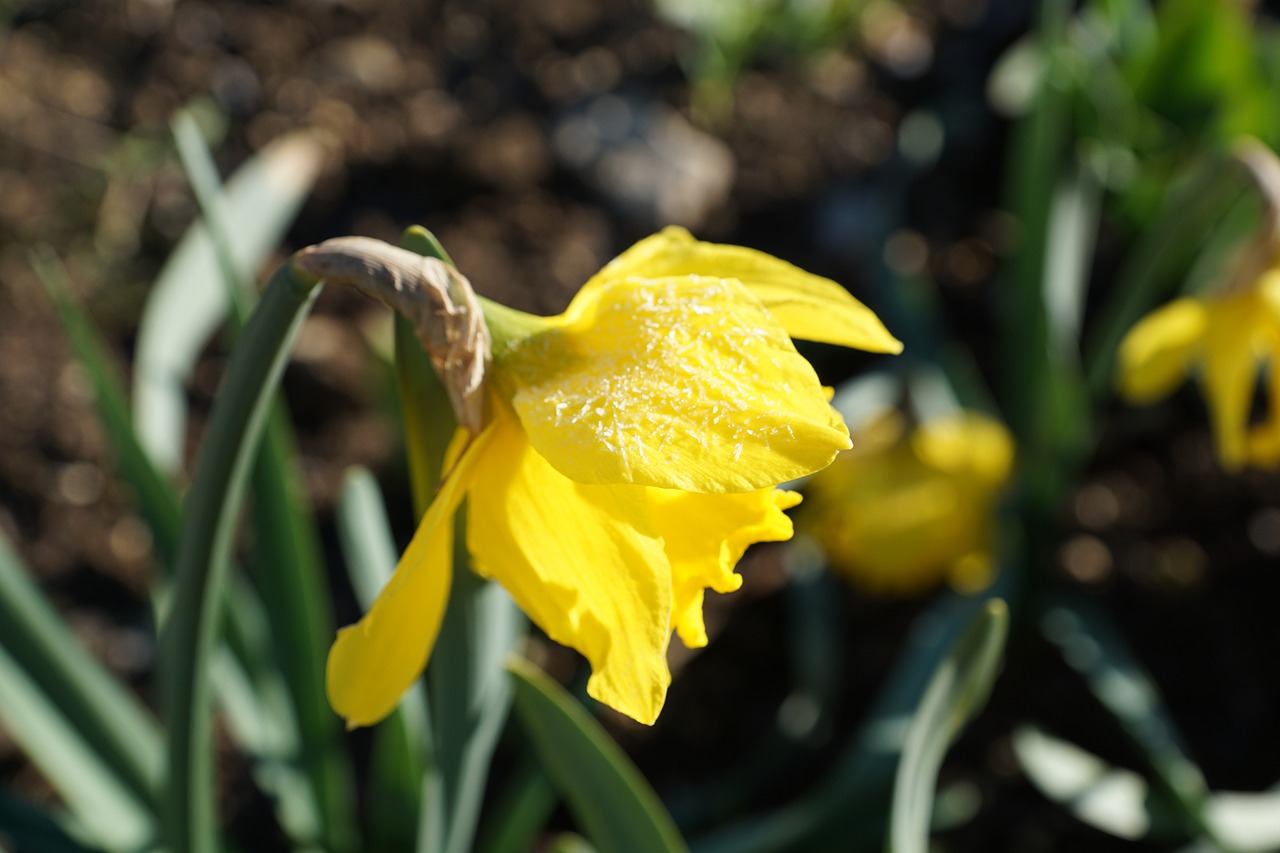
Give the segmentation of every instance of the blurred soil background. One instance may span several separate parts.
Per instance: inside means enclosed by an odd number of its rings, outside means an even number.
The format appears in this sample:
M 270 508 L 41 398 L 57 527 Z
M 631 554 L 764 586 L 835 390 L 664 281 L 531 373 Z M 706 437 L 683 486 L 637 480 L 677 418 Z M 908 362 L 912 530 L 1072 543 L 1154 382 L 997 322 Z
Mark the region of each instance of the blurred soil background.
M 197 210 L 170 141 L 170 116 L 194 102 L 214 117 L 215 152 L 224 177 L 274 139 L 306 129 L 320 145 L 316 186 L 289 236 L 287 250 L 348 233 L 393 240 L 410 223 L 430 227 L 481 293 L 541 314 L 558 311 L 589 275 L 629 243 L 671 222 L 687 225 L 701 238 L 754 246 L 838 280 L 881 311 L 884 289 L 920 276 L 935 281 L 950 331 L 972 347 L 986 376 L 999 382 L 999 267 L 1017 228 L 1000 210 L 1009 124 L 988 107 L 986 80 L 996 60 L 1030 25 L 1031 4 L 954 0 L 869 4 L 852 24 L 804 55 L 763 52 L 709 100 L 690 86 L 695 41 L 637 0 L 480 0 L 476 2 L 197 2 L 0 2 L 0 511 L 0 526 L 99 657 L 146 696 L 153 662 L 147 580 L 153 568 L 149 535 L 114 473 L 83 374 L 74 364 L 26 252 L 48 243 L 67 263 L 77 294 L 106 333 L 124 374 L 148 285 Z M 1186 390 L 1168 403 L 1143 411 L 1113 407 L 1087 479 L 1060 512 L 1062 533 L 1053 564 L 1027 567 L 1044 585 L 1071 585 L 1110 611 L 1160 686 L 1213 788 L 1257 790 L 1280 778 L 1279 716 L 1280 482 L 1272 474 L 1224 475 L 1214 461 L 1200 398 Z M 781 802 L 819 778 L 860 720 L 923 602 L 872 599 L 833 579 L 822 588 L 836 615 L 842 677 L 834 713 L 788 757 L 753 767 L 742 759 L 776 738 L 790 687 L 787 634 L 804 615 L 786 590 L 780 549 L 761 548 L 747 557 L 743 592 L 709 601 L 710 649 L 680 658 L 667 710 L 651 731 L 610 718 L 614 731 L 679 817 L 691 797 L 752 778 L 748 809 Z M 1142 765 L 1116 725 L 1036 631 L 1017 626 L 993 701 L 949 757 L 943 782 L 963 781 L 983 805 L 975 818 L 939 836 L 947 850 L 1133 849 L 1077 822 L 1023 779 L 1008 741 L 1014 726 L 1031 720 L 1120 764 Z M 354 295 L 328 290 L 303 331 L 284 385 L 299 435 L 308 492 L 333 547 L 330 513 L 343 470 L 358 462 L 378 472 L 403 537 L 411 526 L 387 370 L 368 342 L 385 331 L 385 310 Z M 193 449 L 226 361 L 222 341 L 206 349 L 191 389 Z M 223 809 L 246 830 L 270 814 L 236 779 L 246 771 L 228 758 Z M 37 799 L 52 796 L 0 730 L 0 780 Z M 806 350 L 833 384 L 873 362 L 814 346 Z M 358 616 L 331 546 L 331 573 L 340 623 Z M 696 803 L 709 827 L 740 815 L 743 802 L 730 797 L 723 814 Z M 557 654 L 547 664 L 562 677 L 573 676 L 573 658 Z

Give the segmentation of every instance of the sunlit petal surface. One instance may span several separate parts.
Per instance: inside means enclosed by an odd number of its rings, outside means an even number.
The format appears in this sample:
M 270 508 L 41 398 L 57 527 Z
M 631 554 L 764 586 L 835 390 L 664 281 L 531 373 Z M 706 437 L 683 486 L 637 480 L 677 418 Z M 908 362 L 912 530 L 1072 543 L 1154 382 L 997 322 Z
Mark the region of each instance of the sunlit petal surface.
M 722 593 L 732 592 L 741 587 L 742 578 L 733 569 L 748 546 L 758 542 L 788 540 L 793 534 L 792 522 L 783 511 L 800 503 L 800 494 L 769 488 L 741 494 L 711 495 L 656 489 L 648 490 L 658 531 L 663 536 L 672 571 L 673 599 L 672 625 L 686 646 L 693 648 L 705 646 L 707 641 L 702 609 L 705 588 Z
M 477 468 L 468 508 L 468 544 L 477 572 L 500 582 L 532 620 L 554 640 L 579 650 L 592 665 L 588 694 L 643 723 L 652 723 L 661 708 L 670 679 L 665 653 L 670 634 L 671 580 L 662 541 L 653 523 L 645 490 L 639 487 L 585 485 L 564 477 L 537 454 L 510 415 L 499 413 L 492 428 L 496 434 L 494 443 Z
M 885 329 L 879 318 L 838 283 L 810 273 L 765 253 L 744 247 L 698 241 L 684 229 L 673 226 L 634 245 L 600 271 L 582 289 L 586 293 L 610 281 L 632 277 L 653 278 L 692 275 L 737 279 L 749 288 L 793 338 L 829 343 L 875 352 L 894 353 L 902 351 L 902 344 Z
M 708 643 L 702 612 L 705 590 L 730 593 L 742 584 L 733 567 L 752 543 L 790 539 L 793 530 L 786 512 L 800 497 L 775 486 L 821 470 L 850 445 L 847 429 L 809 363 L 796 351 L 790 335 L 884 352 L 902 349 L 874 315 L 836 284 L 753 250 L 701 243 L 681 229 L 670 229 L 637 245 L 591 280 L 561 316 L 537 318 L 488 301 L 482 303 L 492 340 L 490 423 L 444 484 L 387 588 L 361 623 L 341 631 L 328 662 L 331 702 L 351 725 L 369 725 L 387 714 L 423 668 L 440 625 L 449 588 L 451 520 L 465 491 L 468 502 L 467 542 L 476 573 L 499 582 L 546 635 L 581 652 L 590 663 L 589 695 L 645 724 L 654 722 L 671 681 L 665 654 L 673 630 L 692 648 Z
M 730 279 L 691 277 L 616 280 L 604 283 L 574 301 L 560 326 L 530 338 L 496 362 L 495 371 L 509 375 L 515 389 L 512 401 L 531 443 L 559 472 L 583 484 L 626 483 L 701 492 L 745 492 L 770 486 L 822 469 L 848 444 L 846 427 L 828 403 L 811 365 L 797 353 L 786 333 L 740 283 Z

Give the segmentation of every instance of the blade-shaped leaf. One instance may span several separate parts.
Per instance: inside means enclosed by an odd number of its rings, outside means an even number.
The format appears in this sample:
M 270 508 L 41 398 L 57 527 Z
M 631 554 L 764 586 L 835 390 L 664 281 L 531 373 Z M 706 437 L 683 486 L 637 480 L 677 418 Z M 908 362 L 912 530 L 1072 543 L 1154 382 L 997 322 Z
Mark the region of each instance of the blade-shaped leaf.
M 1113 387 L 1113 372 L 1116 352 L 1125 334 L 1143 314 L 1172 292 L 1205 235 L 1211 232 L 1213 224 L 1222 218 L 1241 193 L 1238 171 L 1230 159 L 1223 156 L 1206 156 L 1195 160 L 1170 183 L 1157 215 L 1141 236 L 1116 276 L 1114 286 L 1091 326 L 1084 353 L 1089 390 L 1095 401 L 1104 400 Z
M 263 604 L 238 568 L 233 568 L 226 617 L 227 642 L 231 656 L 217 658 L 212 675 L 234 739 L 255 759 L 254 776 L 276 804 L 282 825 L 293 838 L 316 838 L 320 833 L 319 809 L 313 792 L 299 778 L 299 743 L 293 707 L 268 635 Z M 46 287 L 70 343 L 93 388 L 96 407 L 122 473 L 136 494 L 139 512 L 149 525 L 161 567 L 166 572 L 173 567 L 181 522 L 178 493 L 173 484 L 159 473 L 135 436 L 121 382 L 111 370 L 105 343 L 82 308 L 68 294 L 65 272 L 50 252 L 36 253 L 36 269 Z
M 324 683 L 325 654 L 336 630 L 326 587 L 315 520 L 304 509 L 295 452 L 284 407 L 277 400 L 269 408 L 261 445 L 251 476 L 253 499 L 250 510 L 254 536 L 250 555 L 252 576 L 267 613 L 273 647 L 291 697 L 298 735 L 300 767 L 311 779 L 324 832 L 319 841 L 332 850 L 348 850 L 355 844 L 354 797 L 349 762 L 340 737 L 340 721 L 328 706 Z
M 963 727 L 984 705 L 998 673 L 1008 630 L 1008 607 L 1002 599 L 990 599 L 974 621 L 951 649 L 935 671 L 909 727 L 895 781 L 888 848 L 893 853 L 924 853 L 928 848 L 929 830 L 938 772 L 948 748 Z
M 65 334 L 93 389 L 96 409 L 112 446 L 121 472 L 136 494 L 140 512 L 150 525 L 157 554 L 163 567 L 169 566 L 176 549 L 180 514 L 177 493 L 172 484 L 160 476 L 138 440 L 131 420 L 127 401 L 119 377 L 109 369 L 111 362 L 105 342 L 80 305 L 70 297 L 66 273 L 50 249 L 41 249 L 33 253 L 34 266 L 56 311 Z
M 337 507 L 337 527 L 351 582 L 361 609 L 368 610 L 379 593 L 390 579 L 399 557 L 377 482 L 368 469 L 357 466 L 348 469 L 344 477 Z
M 327 708 L 324 686 L 324 650 L 336 630 L 325 587 L 318 532 L 301 495 L 301 479 L 288 416 L 282 400 L 275 400 L 268 412 L 262 443 L 252 474 L 252 575 L 265 606 L 276 656 L 290 693 L 299 740 L 297 760 L 311 781 L 317 803 L 315 811 L 321 818 L 321 837 L 300 840 L 317 841 L 334 850 L 347 850 L 355 843 L 354 799 L 347 757 L 340 744 L 338 719 Z M 219 184 L 216 166 L 192 115 L 182 111 L 174 120 L 175 140 L 205 222 L 231 308 L 230 329 L 238 338 L 256 297 L 250 280 L 240 268 L 235 255 L 236 234 Z
M 492 819 L 486 822 L 476 846 L 477 853 L 521 853 L 535 848 L 537 838 L 559 800 L 553 787 L 544 770 L 532 754 L 526 751 L 513 771 L 508 775 L 491 811 Z
M 185 387 L 200 351 L 228 314 L 227 292 L 213 245 L 204 226 L 197 224 L 186 234 L 161 271 L 141 316 L 134 365 L 134 418 L 142 444 L 161 469 L 172 474 L 182 465 L 186 415 Z M 225 212 L 237 270 L 248 281 L 280 242 L 317 176 L 322 152 L 317 142 L 308 135 L 294 134 L 274 141 L 236 172 L 225 186 Z
M 93 853 L 89 849 L 71 837 L 55 819 L 36 808 L 8 795 L 0 789 L 0 843 L 11 845 L 7 849 L 40 851 L 44 853 Z
M 1280 848 L 1280 789 L 1259 793 L 1237 792 L 1217 792 L 1210 797 L 1206 807 L 1206 818 L 1215 831 L 1215 837 L 1229 849 L 1241 853 L 1263 853 Z
M 1121 635 L 1111 626 L 1103 613 L 1083 600 L 1059 602 L 1045 611 L 1040 624 L 1044 635 L 1061 649 L 1063 659 L 1081 674 L 1096 698 L 1111 712 L 1146 755 L 1156 773 L 1193 812 L 1198 812 L 1207 796 L 1207 787 L 1202 773 L 1189 756 L 1154 683 L 1130 652 Z
M 155 840 L 158 829 L 155 817 L 122 779 L 81 736 L 62 711 L 60 705 L 49 697 L 6 650 L 6 644 L 0 644 L 0 723 L 59 794 L 76 820 L 96 843 L 110 851 L 135 851 L 147 849 Z
M 1155 684 L 1102 611 L 1083 599 L 1059 601 L 1045 610 L 1041 620 L 1041 629 L 1045 637 L 1060 647 L 1064 661 L 1082 675 L 1094 696 L 1109 710 L 1143 753 L 1154 772 L 1154 779 L 1178 805 L 1190 827 L 1217 843 L 1216 830 L 1205 814 L 1210 794 L 1203 773 L 1188 753 Z
M 418 836 L 423 777 L 431 738 L 429 714 L 423 687 L 419 683 L 405 695 L 395 713 L 375 729 L 367 797 L 371 845 L 387 849 L 411 849 Z M 384 505 L 374 476 L 364 467 L 353 467 L 346 472 L 337 506 L 337 526 L 348 574 L 362 610 L 368 610 L 391 576 L 398 559 Z
M 1101 759 L 1074 745 L 1051 736 L 1037 728 L 1028 726 L 1016 730 L 1013 737 L 1014 751 L 1028 777 L 1047 797 L 1065 806 L 1080 820 L 1115 836 L 1129 840 L 1141 840 L 1152 831 L 1154 822 L 1149 801 L 1151 790 L 1148 781 L 1133 771 L 1109 765 Z
M 773 851 L 808 851 L 822 849 L 854 849 L 851 838 L 880 839 L 889 810 L 892 782 L 912 715 L 921 702 L 931 676 L 967 626 L 979 617 L 984 605 L 983 599 L 944 592 L 914 623 L 902 653 L 879 692 L 866 719 L 829 774 L 816 782 L 809 793 L 760 818 L 744 820 L 729 828 L 694 840 L 692 846 L 696 853 L 769 853 Z M 989 592 L 1012 595 L 1014 572 L 1002 570 Z M 857 849 L 873 849 L 880 845 L 872 841 Z
M 172 847 L 201 853 L 214 849 L 213 777 L 208 666 L 217 635 L 230 550 L 250 468 L 291 345 L 318 291 L 317 282 L 287 263 L 277 272 L 235 349 L 202 446 L 195 479 L 185 508 L 177 561 L 177 584 L 170 612 L 162 629 L 160 671 L 161 694 L 170 730 L 170 762 L 167 817 L 173 822 L 166 827 Z
M 140 802 L 150 803 L 160 778 L 163 762 L 161 733 L 155 719 L 87 652 L 37 588 L 4 538 L 0 535 L 0 647 L 6 651 L 8 661 L 34 683 L 49 702 L 61 709 L 60 718 L 67 722 L 112 775 Z M 8 694 L 0 690 L 1 705 L 8 701 Z
M 1080 820 L 1116 836 L 1130 840 L 1185 837 L 1193 828 L 1185 819 L 1180 805 L 1163 786 L 1153 785 L 1136 772 L 1114 766 L 1083 749 L 1028 725 L 1014 732 L 1013 749 L 1029 778 L 1046 796 L 1070 809 Z M 1192 849 L 1216 850 L 1227 849 L 1241 853 L 1263 853 L 1280 848 L 1280 788 L 1262 792 L 1214 792 L 1207 797 L 1204 819 L 1213 830 L 1213 839 L 1201 838 Z
M 508 665 L 515 691 L 514 709 L 517 717 L 551 779 L 567 803 L 584 834 L 601 853 L 653 853 L 686 851 L 686 846 L 660 801 L 624 753 L 613 743 L 597 722 L 562 688 L 528 661 L 514 657 Z

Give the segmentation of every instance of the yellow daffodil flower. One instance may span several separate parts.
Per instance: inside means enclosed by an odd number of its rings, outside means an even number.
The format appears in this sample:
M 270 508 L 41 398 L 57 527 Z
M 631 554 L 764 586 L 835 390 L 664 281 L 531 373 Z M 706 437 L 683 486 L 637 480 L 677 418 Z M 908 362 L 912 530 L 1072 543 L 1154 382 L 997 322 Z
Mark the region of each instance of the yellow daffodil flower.
M 656 720 L 671 679 L 664 654 L 673 629 L 689 647 L 708 642 L 701 615 L 704 590 L 731 592 L 742 583 L 733 566 L 750 543 L 788 539 L 793 527 L 784 512 L 800 498 L 775 486 L 825 467 L 850 440 L 811 366 L 795 350 L 789 335 L 880 352 L 902 349 L 874 315 L 838 285 L 755 250 L 698 242 L 682 229 L 670 228 L 633 246 L 589 280 L 562 315 L 543 319 L 485 302 L 485 317 L 493 338 L 488 421 L 477 436 L 459 430 L 445 462 L 447 475 L 389 583 L 362 621 L 339 632 L 327 665 L 331 705 L 353 725 L 370 725 L 388 714 L 425 666 L 442 618 L 450 583 L 452 516 L 467 497 L 467 545 L 476 573 L 501 583 L 530 618 L 553 639 L 581 651 L 592 667 L 588 693 L 646 725 Z
M 1280 269 L 1270 269 L 1250 285 L 1205 298 L 1181 297 L 1146 316 L 1132 328 L 1119 346 L 1117 379 L 1122 398 L 1137 404 L 1154 403 L 1171 393 L 1197 365 L 1213 427 L 1218 455 L 1225 469 L 1238 470 L 1248 464 L 1273 467 L 1280 462 Z M 1264 362 L 1269 362 L 1268 396 L 1269 410 L 1264 422 L 1250 427 L 1249 418 L 1258 374 Z
M 945 580 L 966 593 L 986 588 L 993 576 L 992 538 L 996 503 L 1012 469 L 1014 453 L 1013 439 L 1001 423 L 974 411 L 934 418 L 909 431 L 902 415 L 894 412 L 878 418 L 854 436 L 852 448 L 810 481 L 806 489 L 807 502 L 799 524 L 823 546 L 832 567 L 869 592 L 888 595 L 920 594 Z

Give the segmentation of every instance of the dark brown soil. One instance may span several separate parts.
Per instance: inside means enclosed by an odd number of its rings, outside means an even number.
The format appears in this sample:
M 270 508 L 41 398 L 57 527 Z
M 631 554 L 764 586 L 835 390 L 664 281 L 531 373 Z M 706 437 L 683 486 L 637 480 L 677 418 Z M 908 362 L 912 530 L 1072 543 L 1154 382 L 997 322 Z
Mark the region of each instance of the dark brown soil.
M 57 250 L 125 374 L 147 285 L 196 210 L 168 141 L 169 116 L 194 99 L 211 99 L 227 119 L 216 157 L 225 175 L 275 137 L 312 128 L 327 152 L 318 186 L 288 238 L 288 250 L 344 233 L 393 239 L 410 223 L 431 227 L 480 292 L 529 311 L 556 312 L 591 273 L 633 240 L 677 220 L 709 239 L 752 245 L 839 280 L 879 309 L 896 272 L 927 270 L 938 282 L 949 328 L 972 346 L 991 380 L 1001 372 L 993 321 L 1002 256 L 1000 200 L 1007 126 L 987 110 L 982 90 L 993 61 L 1028 25 L 1021 4 L 936 0 L 914 5 L 905 25 L 928 61 L 914 70 L 886 37 L 865 32 L 812 60 L 764 57 L 738 80 L 730 112 L 715 123 L 693 112 L 685 63 L 694 43 L 637 0 L 482 0 L 478 2 L 44 2 L 1 5 L 0 62 L 0 526 L 88 646 L 147 699 L 154 650 L 145 591 L 154 567 L 150 536 L 114 473 L 84 376 L 73 363 L 26 255 L 39 242 Z M 1191 391 L 1152 411 L 1109 410 L 1100 447 L 1082 484 L 1060 512 L 1060 531 L 1044 564 L 1026 567 L 1036 591 L 1070 587 L 1110 612 L 1155 679 L 1213 788 L 1259 790 L 1280 778 L 1280 680 L 1276 674 L 1280 483 L 1273 475 L 1225 476 L 1213 461 L 1199 398 Z M 712 647 L 684 660 L 661 722 L 651 730 L 608 721 L 679 817 L 696 814 L 702 831 L 784 801 L 821 778 L 864 714 L 923 603 L 871 600 L 828 578 L 840 679 L 830 720 L 810 741 L 717 810 L 688 803 L 734 776 L 759 744 L 776 737 L 778 713 L 793 682 L 787 655 L 796 617 L 777 549 L 759 549 L 744 564 L 745 590 L 711 603 Z M 1141 768 L 1140 756 L 1031 624 L 1016 623 L 1005 671 L 988 709 L 951 754 L 943 780 L 969 780 L 983 800 L 977 817 L 940 837 L 949 850 L 1119 850 L 1120 842 L 1082 826 L 1023 779 L 1008 741 L 1014 726 L 1031 720 L 1118 762 Z M 369 356 L 360 329 L 382 310 L 351 295 L 327 292 L 309 322 L 284 386 L 299 432 L 309 498 L 326 525 L 342 472 L 356 462 L 378 471 L 392 506 L 408 505 L 383 369 Z M 638 139 L 673 134 L 677 161 L 696 164 L 691 177 L 620 192 L 615 170 L 580 134 L 626 115 Z M 947 140 L 937 160 L 914 161 L 899 148 L 903 121 L 924 111 L 939 118 Z M 24 796 L 47 803 L 51 794 L 0 729 L 0 780 Z M 218 341 L 210 346 L 190 389 L 194 413 L 206 413 L 226 355 Z M 812 358 L 832 384 L 874 361 L 815 347 Z M 249 798 L 234 798 L 237 825 L 266 813 Z M 407 509 L 394 520 L 407 534 Z

